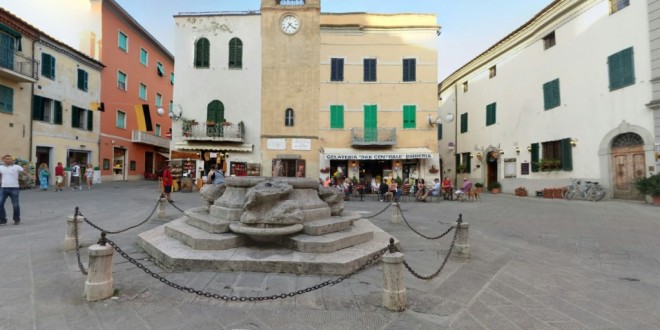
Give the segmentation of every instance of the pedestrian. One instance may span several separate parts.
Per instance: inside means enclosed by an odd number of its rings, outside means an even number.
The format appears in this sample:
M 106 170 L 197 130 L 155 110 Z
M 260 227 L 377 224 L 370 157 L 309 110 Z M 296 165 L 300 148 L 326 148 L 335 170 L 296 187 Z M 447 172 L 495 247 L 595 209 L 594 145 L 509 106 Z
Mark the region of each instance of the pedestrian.
M 40 185 L 40 190 L 43 191 L 47 191 L 48 187 L 49 173 L 48 167 L 46 163 L 41 163 L 39 167 L 38 174 Z
M 88 163 L 86 167 L 85 174 L 86 181 L 88 188 L 88 190 L 91 190 L 93 181 L 93 177 L 94 173 L 93 165 L 90 163 Z
M 56 182 L 55 191 L 62 191 L 62 189 L 64 185 L 64 168 L 61 162 L 58 162 L 56 168 L 55 167 Z
M 171 166 L 168 164 L 162 174 L 163 191 L 165 194 L 167 201 L 171 203 L 174 202 L 171 198 L 172 185 L 173 181 L 171 169 Z
M 225 179 L 224 174 L 220 166 L 218 166 L 212 165 L 211 168 L 208 182 L 213 184 L 216 185 L 224 184 L 225 183 Z
M 20 223 L 19 188 L 19 173 L 23 172 L 28 175 L 30 174 L 26 166 L 22 167 L 18 165 L 13 164 L 12 157 L 6 154 L 3 158 L 4 164 L 0 166 L 1 186 L 2 184 L 0 202 L 0 226 L 6 225 L 7 219 L 4 207 L 7 198 L 10 197 L 13 208 L 13 216 L 14 224 L 17 225 Z
M 71 170 L 71 184 L 73 188 L 74 192 L 76 190 L 80 190 L 80 171 L 81 171 L 80 167 L 77 162 L 74 162 L 74 164 Z

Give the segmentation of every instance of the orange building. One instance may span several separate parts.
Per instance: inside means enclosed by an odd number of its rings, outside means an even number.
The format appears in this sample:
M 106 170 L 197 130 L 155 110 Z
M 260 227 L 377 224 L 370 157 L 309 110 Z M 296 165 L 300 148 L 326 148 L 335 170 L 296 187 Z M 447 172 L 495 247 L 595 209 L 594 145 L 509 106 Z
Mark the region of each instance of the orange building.
M 104 181 L 136 180 L 154 178 L 164 166 L 169 156 L 171 121 L 167 113 L 171 111 L 174 79 L 174 56 L 113 0 L 92 1 L 92 12 L 99 17 L 101 36 L 91 33 L 89 39 L 91 53 L 98 49 L 99 58 L 106 66 L 102 74 L 102 88 L 99 109 L 101 113 L 100 151 L 101 174 Z

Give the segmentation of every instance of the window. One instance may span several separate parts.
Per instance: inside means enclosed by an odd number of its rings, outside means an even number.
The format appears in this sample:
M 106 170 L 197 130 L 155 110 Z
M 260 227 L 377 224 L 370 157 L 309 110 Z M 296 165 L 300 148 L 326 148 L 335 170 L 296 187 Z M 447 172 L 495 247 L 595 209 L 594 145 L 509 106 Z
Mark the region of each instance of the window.
M 344 79 L 344 59 L 342 58 L 332 58 L 331 61 L 331 81 L 343 81 Z
M 200 38 L 195 44 L 195 51 L 194 64 L 195 68 L 209 68 L 210 62 L 209 64 L 210 58 L 210 43 L 208 39 L 204 38 Z
M 129 51 L 128 50 L 128 36 L 122 32 L 120 31 L 119 30 L 118 37 L 118 47 L 125 52 Z
M 224 105 L 221 101 L 217 100 L 212 100 L 207 106 L 207 121 L 216 123 L 220 123 L 224 121 L 225 120 L 224 113 Z
M 171 113 L 173 112 L 173 101 L 171 100 L 170 99 L 168 111 Z
M 492 125 L 496 123 L 496 103 L 492 103 L 486 106 L 486 126 L 488 126 Z
M 285 110 L 285 126 L 291 127 L 294 126 L 294 113 L 293 109 L 289 108 Z
M 548 110 L 560 106 L 560 98 L 559 79 L 555 79 L 555 80 L 548 82 L 543 85 L 544 103 L 544 110 Z
M 544 49 L 546 50 L 554 46 L 555 46 L 556 42 L 555 36 L 555 32 L 554 31 L 543 37 L 543 41 Z
M 171 72 L 170 77 L 170 81 L 171 85 L 174 85 L 174 77 L 175 77 L 173 72 Z
M 157 72 L 158 76 L 163 77 L 164 75 L 164 68 L 162 63 L 161 62 L 157 62 Z
M 155 136 L 160 136 L 161 134 L 161 126 L 160 124 L 156 124 L 155 126 L 155 130 L 154 132 Z
M 117 87 L 122 90 L 126 91 L 127 89 L 127 75 L 124 73 L 120 71 L 118 71 L 117 74 Z
M 376 80 L 376 68 L 377 60 L 375 59 L 364 59 L 363 62 L 363 81 L 368 82 L 375 82 Z
M 143 48 L 141 48 L 140 53 L 140 63 L 145 66 L 148 66 L 148 52 Z
M 412 82 L 416 81 L 416 59 L 403 59 L 403 81 L 406 82 Z
M 330 128 L 337 129 L 343 129 L 344 127 L 344 106 L 338 105 L 331 105 L 330 108 Z
M 139 89 L 139 98 L 146 101 L 147 99 L 147 86 L 141 83 L 140 82 Z
M 468 113 L 463 113 L 462 115 L 461 113 L 460 124 L 460 132 L 462 133 L 466 133 L 468 130 Z
M 77 86 L 79 90 L 86 91 L 88 90 L 88 74 L 85 70 L 79 69 L 77 71 Z
M 162 95 L 158 93 L 156 93 L 156 98 L 155 103 L 158 108 L 162 107 Z
M 404 105 L 403 108 L 403 128 L 416 128 L 416 106 L 414 105 Z
M 242 49 L 243 45 L 242 41 L 238 38 L 232 38 L 229 42 L 229 60 L 228 67 L 232 69 L 238 69 L 242 68 Z
M 55 77 L 55 73 L 56 63 L 55 57 L 45 53 L 42 53 L 42 67 L 41 72 L 42 76 L 52 79 L 56 78 Z
M 437 126 L 437 140 L 442 140 L 443 138 L 443 124 L 441 123 L 440 122 Z
M 469 87 L 468 86 L 468 82 L 466 81 L 462 83 L 463 87 L 463 91 L 464 93 L 467 92 Z
M 633 48 L 630 47 L 608 57 L 609 87 L 610 91 L 622 88 L 634 84 L 635 80 L 634 69 Z
M 2 85 L 0 85 L 0 112 L 7 113 L 13 113 L 13 89 Z
M 628 6 L 629 6 L 629 0 L 609 0 L 610 4 L 610 12 L 611 14 L 615 13 Z
M 489 68 L 489 78 L 493 78 L 495 77 L 497 73 L 496 71 L 496 67 L 495 65 Z
M 43 121 L 60 125 L 62 124 L 62 106 L 61 102 L 38 96 L 39 95 L 34 95 L 33 100 L 33 120 Z
M 471 155 L 470 151 L 465 153 L 457 153 L 455 156 L 456 165 L 456 169 L 457 173 L 471 173 Z
M 557 170 L 572 171 L 572 146 L 570 137 L 565 139 L 531 144 L 531 152 L 532 172 L 536 172 L 550 170 Z M 539 154 L 542 156 L 540 160 Z M 541 148 L 539 153 L 539 147 Z
M 88 110 L 74 106 L 72 106 L 72 128 L 85 129 L 91 132 L 93 129 L 93 112 L 90 110 Z
M 117 111 L 116 123 L 116 127 L 125 129 L 126 127 L 126 113 L 120 110 Z

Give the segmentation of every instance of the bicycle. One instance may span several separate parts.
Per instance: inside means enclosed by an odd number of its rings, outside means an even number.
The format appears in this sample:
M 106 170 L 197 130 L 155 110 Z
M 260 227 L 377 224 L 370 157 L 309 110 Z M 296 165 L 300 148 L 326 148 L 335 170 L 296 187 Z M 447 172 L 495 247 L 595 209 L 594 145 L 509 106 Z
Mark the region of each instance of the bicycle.
M 571 179 L 571 185 L 567 187 L 563 197 L 568 200 L 572 200 L 578 198 L 578 197 L 586 200 L 595 201 L 600 201 L 606 196 L 607 192 L 604 187 L 597 182 L 588 181 L 584 181 L 577 179 Z

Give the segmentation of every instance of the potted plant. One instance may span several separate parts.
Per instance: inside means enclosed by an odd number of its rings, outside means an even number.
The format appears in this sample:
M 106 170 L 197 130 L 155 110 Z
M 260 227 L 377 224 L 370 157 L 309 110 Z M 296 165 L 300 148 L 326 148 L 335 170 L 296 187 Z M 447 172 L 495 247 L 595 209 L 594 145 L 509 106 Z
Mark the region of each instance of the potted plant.
M 467 168 L 466 164 L 459 164 L 457 168 L 458 173 L 466 173 L 464 172 L 468 169 Z
M 436 165 L 431 165 L 430 169 L 429 167 L 429 172 L 432 174 L 438 173 L 440 171 L 434 166 Z
M 476 192 L 478 193 L 482 193 L 483 191 L 483 185 L 484 187 L 483 183 L 479 182 L 478 182 L 474 184 L 475 189 L 476 187 Z
M 501 183 L 499 182 L 491 182 L 490 184 L 489 182 L 488 189 L 489 191 L 494 194 L 497 194 L 501 192 Z
M 521 186 L 515 189 L 515 196 L 523 197 L 528 196 L 528 192 L 527 192 L 526 188 Z
M 654 205 L 660 206 L 660 173 L 644 178 L 640 178 L 635 182 L 635 186 L 639 192 L 645 195 L 650 195 L 653 201 Z

